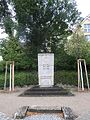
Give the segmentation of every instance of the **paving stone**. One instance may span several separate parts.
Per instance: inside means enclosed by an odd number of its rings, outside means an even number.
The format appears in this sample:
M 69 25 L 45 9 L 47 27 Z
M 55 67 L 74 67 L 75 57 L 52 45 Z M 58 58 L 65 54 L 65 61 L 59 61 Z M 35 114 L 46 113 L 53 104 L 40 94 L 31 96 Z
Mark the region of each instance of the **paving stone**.
M 60 107 L 56 106 L 30 106 L 29 109 L 42 110 L 61 110 L 61 107 L 59 106 Z
M 16 119 L 21 119 L 25 117 L 26 115 L 27 109 L 28 111 L 29 106 L 24 106 L 20 108 L 15 112 L 15 113 L 13 118 Z
M 78 117 L 76 120 L 90 120 L 90 110 L 89 112 L 83 115 Z
M 61 108 L 62 110 L 64 115 L 64 119 L 67 120 L 75 120 L 77 117 L 73 112 L 70 107 L 63 107 Z

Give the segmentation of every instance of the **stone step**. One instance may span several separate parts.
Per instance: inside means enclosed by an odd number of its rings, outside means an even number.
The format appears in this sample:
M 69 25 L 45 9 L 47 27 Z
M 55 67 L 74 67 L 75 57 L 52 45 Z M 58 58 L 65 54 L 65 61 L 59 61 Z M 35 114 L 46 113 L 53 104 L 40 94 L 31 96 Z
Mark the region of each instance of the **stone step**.
M 54 118 L 55 116 L 59 116 L 57 117 L 61 119 L 55 119 L 58 120 L 75 120 L 77 117 L 73 112 L 71 109 L 72 108 L 66 107 L 52 106 L 24 106 L 20 108 L 15 112 L 14 116 L 14 120 L 16 120 L 16 118 L 19 120 L 21 119 L 24 120 L 29 120 L 29 119 L 27 119 L 25 118 L 30 118 L 30 119 L 31 120 L 35 119 L 34 118 L 34 116 L 36 116 L 35 120 L 37 119 L 38 120 L 47 120 L 47 118 L 48 115 L 52 116 L 51 117 L 51 119 L 48 119 L 49 120 L 53 120 L 52 117 L 54 114 Z M 46 117 L 42 119 L 40 118 L 42 117 L 38 118 L 39 114 L 41 116 L 45 115 Z M 24 119 L 22 119 L 23 117 Z
M 60 91 L 54 90 L 56 91 L 49 90 L 47 91 L 26 91 L 23 93 L 29 94 L 30 93 L 34 93 L 32 94 L 37 93 L 68 93 L 68 91 Z
M 30 89 L 26 91 L 31 91 L 29 92 L 34 91 L 57 91 L 66 90 L 61 87 L 56 86 L 54 87 L 33 87 Z
M 27 90 L 25 92 L 20 95 L 21 96 L 61 96 L 59 95 L 64 96 L 62 95 L 67 96 L 72 96 L 73 94 L 69 91 L 61 87 L 55 87 L 57 86 L 54 87 L 50 88 L 52 87 L 46 88 L 34 87 Z
M 46 92 L 48 93 L 44 92 L 34 92 L 30 93 L 25 93 L 25 96 L 30 96 L 28 95 L 36 96 L 41 95 L 39 96 L 46 95 L 44 96 L 50 95 L 54 96 L 52 95 L 56 96 L 55 95 L 57 96 L 58 95 L 70 95 L 67 93 L 63 92 L 59 93 L 61 92 L 53 92 L 55 93 L 51 92 Z
M 64 117 L 65 120 L 75 120 L 77 117 L 73 112 L 70 107 L 63 107 L 61 108 L 63 113 Z

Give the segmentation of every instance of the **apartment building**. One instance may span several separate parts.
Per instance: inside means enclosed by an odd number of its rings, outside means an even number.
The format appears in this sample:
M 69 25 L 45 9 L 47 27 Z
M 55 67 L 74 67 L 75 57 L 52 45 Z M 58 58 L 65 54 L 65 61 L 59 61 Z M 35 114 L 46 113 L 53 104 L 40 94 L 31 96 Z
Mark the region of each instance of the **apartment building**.
M 84 33 L 84 34 L 88 41 L 90 41 L 90 13 L 88 16 L 84 18 L 84 19 L 81 23 L 82 29 Z

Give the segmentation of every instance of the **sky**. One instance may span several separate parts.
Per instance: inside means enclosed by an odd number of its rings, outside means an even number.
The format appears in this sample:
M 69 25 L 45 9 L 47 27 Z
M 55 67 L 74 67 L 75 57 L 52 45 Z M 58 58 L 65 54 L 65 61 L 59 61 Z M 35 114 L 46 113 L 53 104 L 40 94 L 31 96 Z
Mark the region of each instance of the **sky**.
M 90 15 L 90 0 L 76 0 L 77 4 L 77 7 L 80 12 L 82 12 L 81 16 L 84 17 L 86 17 L 89 13 Z
M 77 9 L 81 12 L 82 12 L 81 16 L 84 17 L 86 17 L 89 13 L 90 15 L 90 0 L 76 0 L 77 4 Z M 6 37 L 8 35 L 1 33 L 3 32 L 0 27 L 0 38 Z

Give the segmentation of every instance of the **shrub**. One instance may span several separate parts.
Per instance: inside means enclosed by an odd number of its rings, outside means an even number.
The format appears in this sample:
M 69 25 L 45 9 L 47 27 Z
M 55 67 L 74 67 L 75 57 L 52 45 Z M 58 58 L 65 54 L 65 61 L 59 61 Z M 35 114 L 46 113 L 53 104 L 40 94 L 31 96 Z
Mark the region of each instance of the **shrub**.
M 77 83 L 77 73 L 73 71 L 59 71 L 55 72 L 55 81 L 54 79 L 55 83 L 56 84 L 60 84 L 60 83 L 64 84 L 75 85 L 76 87 Z
M 23 87 L 25 85 L 38 85 L 38 75 L 36 71 L 31 72 L 21 71 L 23 72 L 18 71 L 20 72 L 15 72 L 15 86 L 18 86 Z M 77 72 L 73 71 L 58 71 L 54 73 L 54 84 L 60 84 L 60 83 L 68 85 L 72 85 L 77 86 L 78 81 L 77 80 Z M 3 88 L 4 84 L 5 76 L 4 78 L 4 73 L 1 73 L 0 76 L 0 88 Z M 7 81 L 7 88 L 9 85 L 9 74 L 8 72 Z M 89 80 L 90 82 L 90 75 L 88 72 Z
M 35 72 L 29 73 L 31 72 L 15 72 L 15 86 L 18 86 L 23 87 L 25 85 L 34 85 L 38 84 L 37 75 L 37 73 Z M 5 77 L 4 73 L 3 73 L 1 74 L 0 75 L 0 88 L 2 89 L 4 87 Z M 8 72 L 7 79 L 7 87 L 9 87 L 9 74 Z
M 38 83 L 37 76 L 37 72 L 16 72 L 15 75 L 15 86 L 21 86 L 21 87 L 25 85 L 36 85 Z

